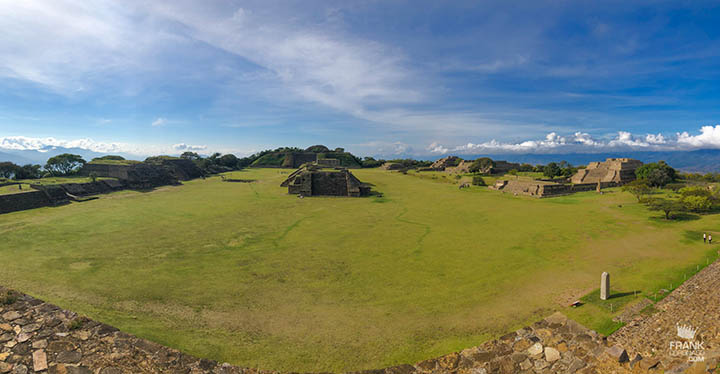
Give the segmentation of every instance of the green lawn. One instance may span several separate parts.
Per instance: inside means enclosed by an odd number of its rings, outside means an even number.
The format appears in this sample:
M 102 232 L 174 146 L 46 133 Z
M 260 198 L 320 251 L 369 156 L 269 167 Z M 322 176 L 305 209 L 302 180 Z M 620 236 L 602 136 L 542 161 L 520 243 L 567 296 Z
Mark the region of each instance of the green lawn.
M 612 331 L 611 314 L 600 301 L 569 310 L 566 305 L 598 289 L 602 271 L 611 273 L 611 290 L 620 294 L 636 291 L 647 297 L 705 262 L 712 247 L 703 244 L 696 233 L 720 228 L 720 216 L 712 215 L 672 223 L 657 219 L 661 212 L 649 212 L 630 195 L 613 189 L 602 195 L 591 192 L 550 199 L 518 197 L 478 187 L 460 190 L 452 183 L 375 169 L 353 170 L 361 180 L 371 183 L 384 197 L 299 199 L 278 186 L 291 170 L 253 169 L 231 174 L 234 178 L 259 180 L 255 183 L 226 183 L 215 177 L 148 192 L 123 191 L 86 202 L 1 215 L 0 284 L 21 290 L 144 337 L 197 355 L 244 366 L 293 371 L 359 370 L 413 362 L 469 347 L 561 310 L 602 331 Z

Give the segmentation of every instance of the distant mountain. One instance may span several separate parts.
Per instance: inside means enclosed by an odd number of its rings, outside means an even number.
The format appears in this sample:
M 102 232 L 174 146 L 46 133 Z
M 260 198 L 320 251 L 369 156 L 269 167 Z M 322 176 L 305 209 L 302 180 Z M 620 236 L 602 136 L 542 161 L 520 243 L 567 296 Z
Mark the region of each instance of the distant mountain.
M 620 158 L 624 157 L 637 159 L 647 163 L 663 160 L 673 167 L 680 170 L 688 172 L 720 172 L 720 149 L 702 149 L 704 150 L 683 151 L 642 152 L 602 153 L 547 154 L 495 154 L 473 155 L 458 155 L 464 159 L 473 159 L 481 157 L 489 157 L 495 160 L 502 160 L 519 163 L 540 164 L 545 164 L 552 162 L 566 161 L 574 165 L 585 165 L 590 162 L 595 161 L 603 161 L 607 158 Z
M 59 154 L 68 153 L 81 155 L 86 161 L 90 161 L 93 158 L 105 155 L 105 153 L 100 153 L 81 148 L 74 148 L 52 147 L 41 151 L 35 150 L 17 150 L 0 148 L 0 162 L 5 161 L 9 161 L 20 165 L 29 164 L 37 164 L 44 165 L 48 159 Z M 118 154 L 128 159 L 132 159 L 135 157 L 123 154 Z

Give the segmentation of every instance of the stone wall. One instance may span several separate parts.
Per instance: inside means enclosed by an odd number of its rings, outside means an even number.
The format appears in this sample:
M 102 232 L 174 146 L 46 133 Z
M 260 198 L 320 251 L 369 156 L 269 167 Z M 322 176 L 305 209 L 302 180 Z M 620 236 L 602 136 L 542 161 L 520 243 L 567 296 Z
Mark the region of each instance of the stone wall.
M 128 179 L 128 172 L 130 169 L 130 165 L 102 164 L 87 163 L 81 170 L 81 174 L 87 176 L 91 173 L 95 173 L 98 177 L 104 177 L 122 179 Z
M 5 195 L 0 195 L 0 214 L 30 209 L 33 209 L 52 205 L 51 201 L 43 191 L 28 191 L 28 192 Z
M 317 159 L 317 153 L 307 152 L 291 152 L 287 153 L 283 162 L 282 167 L 287 168 L 298 168 L 306 163 L 314 163 Z

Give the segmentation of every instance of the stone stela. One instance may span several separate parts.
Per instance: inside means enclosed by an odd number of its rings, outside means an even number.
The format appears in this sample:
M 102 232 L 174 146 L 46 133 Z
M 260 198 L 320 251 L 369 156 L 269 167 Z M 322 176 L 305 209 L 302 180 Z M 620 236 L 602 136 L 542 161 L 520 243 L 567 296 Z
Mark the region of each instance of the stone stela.
M 607 272 L 603 272 L 601 276 L 600 298 L 602 300 L 606 300 L 609 298 L 610 286 L 610 276 Z

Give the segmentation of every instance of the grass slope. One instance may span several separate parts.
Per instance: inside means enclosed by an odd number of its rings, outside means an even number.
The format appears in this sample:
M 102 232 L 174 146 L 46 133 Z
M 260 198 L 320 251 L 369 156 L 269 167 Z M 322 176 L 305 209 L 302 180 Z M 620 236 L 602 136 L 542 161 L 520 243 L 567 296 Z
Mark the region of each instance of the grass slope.
M 600 195 L 591 192 L 550 199 L 516 197 L 482 188 L 459 190 L 456 185 L 374 169 L 353 171 L 362 181 L 371 183 L 385 196 L 365 198 L 297 198 L 278 186 L 289 171 L 276 169 L 252 169 L 231 174 L 233 178 L 256 179 L 258 183 L 223 183 L 216 177 L 145 193 L 124 191 L 83 203 L 1 215 L 0 283 L 70 308 L 133 333 L 202 356 L 246 366 L 296 371 L 359 370 L 417 361 L 471 346 L 540 318 L 597 289 L 602 270 L 610 272 L 614 292 L 650 295 L 696 263 L 704 263 L 710 247 L 695 239 L 697 233 L 718 227 L 718 216 L 669 223 L 658 220 L 628 194 L 615 191 Z M 590 302 L 572 313 L 586 324 L 608 330 L 609 311 Z

